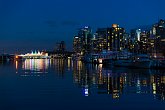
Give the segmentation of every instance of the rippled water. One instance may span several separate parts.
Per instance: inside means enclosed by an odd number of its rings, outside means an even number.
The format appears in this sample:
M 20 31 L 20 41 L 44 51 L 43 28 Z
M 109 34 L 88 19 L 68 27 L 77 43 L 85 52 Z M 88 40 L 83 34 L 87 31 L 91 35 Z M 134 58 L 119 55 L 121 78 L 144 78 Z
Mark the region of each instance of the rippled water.
M 71 61 L 70 59 L 66 60 L 60 59 L 56 60 L 38 59 L 28 59 L 24 61 L 5 62 L 0 64 L 0 110 L 65 110 L 91 110 L 95 109 L 102 110 L 129 110 L 133 109 L 142 110 L 165 110 L 165 70 L 134 69 L 121 68 L 117 68 L 110 66 L 104 67 L 104 65 L 98 65 L 84 64 L 80 61 Z

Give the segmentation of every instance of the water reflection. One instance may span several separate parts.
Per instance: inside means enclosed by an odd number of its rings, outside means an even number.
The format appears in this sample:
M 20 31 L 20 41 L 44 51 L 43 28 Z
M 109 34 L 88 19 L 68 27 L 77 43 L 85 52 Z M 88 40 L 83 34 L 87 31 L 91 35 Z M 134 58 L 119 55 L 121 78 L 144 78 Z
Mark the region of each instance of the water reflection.
M 165 72 L 163 71 L 155 71 L 156 74 L 152 74 L 151 77 L 152 91 L 152 92 L 154 96 L 154 98 L 161 100 L 165 100 Z
M 23 61 L 17 61 L 16 59 L 15 64 L 16 73 L 20 73 L 21 74 L 23 73 L 27 75 L 28 74 L 33 73 L 37 74 L 42 73 L 49 73 L 49 71 L 51 72 L 53 71 L 60 76 L 64 77 L 64 75 L 66 72 L 67 71 L 71 71 L 72 69 L 73 63 L 71 59 L 26 59 Z
M 22 66 L 23 70 L 24 70 L 32 72 L 46 72 L 46 71 L 48 68 L 50 61 L 49 63 L 49 59 L 26 59 L 23 64 Z
M 69 59 L 58 59 L 54 60 L 42 59 L 26 59 L 25 61 L 21 62 L 16 61 L 15 63 L 15 67 L 17 72 L 19 71 L 25 76 L 31 74 L 29 75 L 34 75 L 29 73 L 53 73 L 57 74 L 60 79 L 60 77 L 64 78 L 68 78 L 69 74 L 66 75 L 66 73 L 71 73 L 73 74 L 69 76 L 73 76 L 73 81 L 76 86 L 81 89 L 82 93 L 81 94 L 85 96 L 100 95 L 108 95 L 112 97 L 114 99 L 118 99 L 122 98 L 122 96 L 126 95 L 141 94 L 148 95 L 153 97 L 153 99 L 164 100 L 165 100 L 165 70 L 160 70 L 138 69 L 128 69 L 124 68 L 106 67 L 102 66 L 104 65 L 99 65 L 85 64 L 80 61 L 73 61 Z
M 64 77 L 67 71 L 71 71 L 72 69 L 72 67 L 73 63 L 71 59 L 54 59 L 53 58 L 51 67 L 59 77 Z
M 24 59 L 26 60 L 19 62 L 21 61 L 15 61 L 15 65 L 16 73 L 20 73 L 22 76 L 26 76 L 33 75 L 33 76 L 40 73 L 48 73 L 49 64 L 50 66 L 51 64 L 51 60 L 47 59 Z M 36 75 L 39 76 L 41 75 Z M 35 74 L 32 74 L 33 73 Z
M 86 65 L 79 61 L 75 62 L 74 63 L 73 70 L 73 74 L 74 82 L 78 87 L 82 88 L 82 94 L 85 96 L 103 94 L 109 94 L 114 99 L 118 99 L 122 97 L 122 94 L 151 94 L 155 99 L 164 100 L 165 94 L 165 71 L 163 70 L 159 71 L 144 69 L 132 69 L 120 68 L 108 67 L 104 68 L 103 65 L 94 65 L 86 64 Z

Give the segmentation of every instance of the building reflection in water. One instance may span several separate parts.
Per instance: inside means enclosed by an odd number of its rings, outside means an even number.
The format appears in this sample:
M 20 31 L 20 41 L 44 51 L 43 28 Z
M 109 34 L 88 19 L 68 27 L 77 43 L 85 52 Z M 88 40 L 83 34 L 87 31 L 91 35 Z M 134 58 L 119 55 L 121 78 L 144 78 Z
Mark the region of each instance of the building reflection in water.
M 46 73 L 48 72 L 48 68 L 51 64 L 51 60 L 47 59 L 25 59 L 25 61 L 19 62 L 20 61 L 15 61 L 15 63 L 16 73 L 20 73 L 22 77 L 23 76 L 35 76 L 33 75 L 37 76 L 40 76 L 40 73 Z M 36 74 L 31 74 L 31 73 L 35 73 Z M 21 67 L 21 71 L 20 69 Z
M 26 72 L 39 73 L 43 73 L 47 72 L 48 66 L 49 68 L 50 60 L 48 59 L 27 59 L 23 62 L 22 67 L 22 69 L 26 71 Z
M 97 76 L 96 76 L 98 80 L 97 82 L 98 94 L 110 94 L 113 96 L 111 97 L 115 99 L 119 98 L 123 91 L 124 84 L 126 83 L 126 73 L 122 72 L 120 74 L 120 70 L 118 73 L 116 70 L 116 72 L 111 69 L 108 69 L 102 68 L 102 65 L 98 65 L 97 74 Z
M 18 66 L 18 61 L 16 59 L 15 63 L 15 67 L 16 71 L 17 74 Z
M 112 70 L 104 69 L 103 68 L 101 64 L 99 65 L 92 65 L 88 64 L 86 65 L 81 62 L 82 61 L 76 61 L 78 62 L 74 62 L 74 67 L 73 71 L 74 81 L 77 85 L 83 89 L 83 94 L 86 96 L 90 95 L 90 93 L 95 93 L 97 91 L 96 95 L 97 94 L 112 94 L 112 97 L 115 98 L 119 98 L 119 97 L 123 90 L 123 87 L 126 81 L 125 79 L 126 75 L 125 73 L 120 74 L 120 75 L 112 73 Z
M 154 96 L 154 98 L 161 100 L 165 100 L 165 72 L 161 70 L 162 71 L 158 70 L 160 71 L 155 71 L 155 73 L 160 73 L 158 74 L 152 74 L 151 76 L 152 92 Z
M 66 72 L 66 71 L 70 71 L 72 67 L 72 63 L 71 59 L 56 59 L 52 60 L 52 62 L 51 68 L 53 68 L 58 75 L 60 77 L 64 77 Z
M 73 75 L 74 83 L 80 88 L 82 88 L 82 92 L 84 96 L 103 94 L 111 95 L 113 99 L 117 99 L 123 96 L 121 95 L 124 94 L 152 94 L 153 98 L 161 100 L 165 100 L 164 98 L 165 96 L 165 72 L 164 70 L 158 71 L 146 69 L 132 69 L 108 67 L 104 68 L 103 65 L 98 65 L 84 64 L 80 61 L 75 61 L 73 64 Z
M 15 64 L 16 73 L 25 73 L 27 77 L 28 72 L 29 73 L 36 73 L 34 74 L 41 73 L 48 73 L 48 68 L 50 72 L 52 69 L 56 71 L 54 72 L 57 73 L 60 77 L 64 77 L 64 75 L 66 72 L 67 71 L 72 71 L 73 63 L 71 59 L 25 59 L 25 61 L 17 61 L 16 59 Z
M 21 73 L 25 76 L 29 75 L 29 73 L 47 73 L 49 68 L 53 69 L 58 76 L 63 78 L 67 74 L 65 73 L 73 72 L 73 81 L 77 86 L 78 87 L 82 89 L 82 94 L 85 96 L 97 95 L 102 94 L 110 95 L 113 99 L 117 99 L 121 98 L 123 94 L 148 94 L 152 95 L 154 99 L 163 100 L 165 100 L 165 70 L 160 70 L 138 69 L 131 69 L 121 68 L 107 67 L 103 67 L 103 65 L 99 65 L 85 64 L 80 61 L 73 61 L 69 59 L 57 59 L 53 60 L 43 59 L 27 59 L 23 62 L 19 62 L 17 60 L 15 63 L 16 72 Z M 22 70 L 23 71 L 24 71 L 25 74 L 23 74 Z M 21 72 L 19 69 L 22 68 Z M 42 74 L 38 74 L 36 75 L 40 75 Z

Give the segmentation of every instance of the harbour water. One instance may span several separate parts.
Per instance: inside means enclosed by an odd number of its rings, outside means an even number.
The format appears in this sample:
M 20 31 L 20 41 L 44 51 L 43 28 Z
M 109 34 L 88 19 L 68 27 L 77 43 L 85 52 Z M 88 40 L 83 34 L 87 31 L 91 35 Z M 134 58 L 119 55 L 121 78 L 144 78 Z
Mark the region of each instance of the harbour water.
M 85 64 L 80 61 L 73 61 L 69 59 L 66 60 L 62 59 L 53 60 L 49 59 L 27 59 L 23 61 L 13 61 L 0 63 L 0 109 L 3 110 L 68 110 L 115 110 L 132 110 L 130 109 L 139 110 L 165 110 L 165 69 L 158 70 L 146 69 L 131 69 L 118 67 L 106 66 L 99 64 L 100 65 Z

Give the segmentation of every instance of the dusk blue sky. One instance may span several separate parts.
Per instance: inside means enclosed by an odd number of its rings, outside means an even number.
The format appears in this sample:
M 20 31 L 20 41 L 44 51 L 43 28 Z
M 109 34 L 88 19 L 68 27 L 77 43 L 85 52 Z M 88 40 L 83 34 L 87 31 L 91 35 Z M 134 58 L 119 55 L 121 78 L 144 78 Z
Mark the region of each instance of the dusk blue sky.
M 31 51 L 32 49 L 41 50 L 43 49 L 52 50 L 54 49 L 56 42 L 63 40 L 66 42 L 67 47 L 71 50 L 73 37 L 77 32 L 78 28 L 88 25 L 92 27 L 94 33 L 97 27 L 110 27 L 114 22 L 125 28 L 129 31 L 129 29 L 134 28 L 140 25 L 150 25 L 157 22 L 159 18 L 165 19 L 165 0 L 0 0 L 0 53 L 3 49 L 7 52 L 13 53 L 18 51 L 23 52 Z

